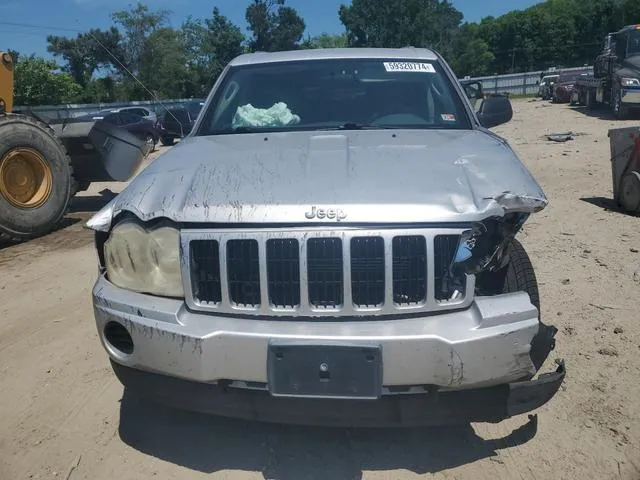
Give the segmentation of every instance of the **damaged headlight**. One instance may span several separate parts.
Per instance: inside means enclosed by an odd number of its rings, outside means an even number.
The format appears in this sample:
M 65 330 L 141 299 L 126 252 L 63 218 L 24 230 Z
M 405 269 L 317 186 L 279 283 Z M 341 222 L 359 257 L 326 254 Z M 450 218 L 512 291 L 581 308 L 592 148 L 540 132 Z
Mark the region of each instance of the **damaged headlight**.
M 460 236 L 456 250 L 449 267 L 448 275 L 444 277 L 452 285 L 451 279 L 459 279 L 465 275 L 476 275 L 483 272 L 499 270 L 505 266 L 508 259 L 508 249 L 511 241 L 522 227 L 528 217 L 528 214 L 511 214 L 501 218 L 491 218 L 477 224 Z
M 179 230 L 168 226 L 147 230 L 138 223 L 132 220 L 127 220 L 120 223 L 113 229 L 104 245 L 104 257 L 106 270 L 109 281 L 121 288 L 160 296 L 175 297 L 183 297 L 184 293 L 181 276 L 180 261 L 180 249 Z

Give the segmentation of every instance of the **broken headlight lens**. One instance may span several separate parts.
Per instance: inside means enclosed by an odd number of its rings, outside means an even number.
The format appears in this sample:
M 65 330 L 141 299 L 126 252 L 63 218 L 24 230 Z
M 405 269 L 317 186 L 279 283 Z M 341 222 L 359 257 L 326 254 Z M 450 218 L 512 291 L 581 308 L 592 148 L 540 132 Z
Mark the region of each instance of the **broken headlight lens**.
M 456 253 L 451 265 L 451 271 L 460 273 L 462 271 L 467 274 L 477 274 L 488 270 L 492 271 L 503 267 L 506 257 L 505 253 L 511 241 L 522 227 L 528 217 L 528 214 L 511 214 L 501 218 L 491 218 L 475 225 L 461 236 Z
M 104 252 L 106 271 L 109 280 L 118 287 L 138 292 L 170 297 L 184 297 L 184 292 L 182 282 L 180 264 L 180 251 L 179 230 L 165 226 L 148 230 L 133 220 L 127 220 L 120 223 L 113 229 L 104 245 Z

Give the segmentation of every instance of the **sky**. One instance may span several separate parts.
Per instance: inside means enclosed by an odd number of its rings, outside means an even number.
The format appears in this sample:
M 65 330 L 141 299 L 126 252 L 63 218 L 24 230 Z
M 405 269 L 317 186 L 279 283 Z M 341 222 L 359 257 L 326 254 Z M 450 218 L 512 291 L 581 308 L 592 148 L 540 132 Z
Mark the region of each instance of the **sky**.
M 46 37 L 50 34 L 69 36 L 75 36 L 75 32 L 66 30 L 87 30 L 91 28 L 106 28 L 112 25 L 110 13 L 116 10 L 126 9 L 137 0 L 0 0 L 0 50 L 12 49 L 24 54 L 34 53 L 48 57 Z M 178 28 L 189 14 L 196 18 L 208 17 L 215 6 L 235 23 L 245 29 L 246 25 L 244 17 L 245 10 L 250 0 L 147 0 L 142 2 L 156 9 L 167 9 L 172 11 L 171 25 Z M 323 33 L 341 33 L 344 29 L 338 17 L 339 6 L 350 2 L 350 0 L 287 0 L 286 4 L 297 9 L 305 20 L 307 27 L 306 35 L 312 36 Z M 527 8 L 540 0 L 452 0 L 453 5 L 463 13 L 466 21 L 477 21 L 486 16 L 498 16 L 510 10 Z M 23 24 L 34 25 L 42 28 L 29 28 Z M 1 22 L 16 24 L 23 25 L 6 25 Z

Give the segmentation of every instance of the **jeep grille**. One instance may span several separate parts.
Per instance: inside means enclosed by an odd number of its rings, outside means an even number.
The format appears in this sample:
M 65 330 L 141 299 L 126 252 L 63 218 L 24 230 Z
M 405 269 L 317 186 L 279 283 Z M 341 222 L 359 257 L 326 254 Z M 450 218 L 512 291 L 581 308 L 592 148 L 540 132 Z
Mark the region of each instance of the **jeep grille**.
M 463 275 L 452 278 L 448 274 L 462 230 L 447 229 L 366 231 L 356 229 L 339 231 L 324 230 L 264 231 L 182 231 L 183 275 L 187 303 L 191 309 L 232 314 L 242 314 L 270 316 L 357 316 L 397 314 L 403 312 L 435 311 L 466 307 L 473 301 L 465 292 L 473 292 L 474 277 Z M 452 288 L 459 290 L 459 296 L 450 301 Z

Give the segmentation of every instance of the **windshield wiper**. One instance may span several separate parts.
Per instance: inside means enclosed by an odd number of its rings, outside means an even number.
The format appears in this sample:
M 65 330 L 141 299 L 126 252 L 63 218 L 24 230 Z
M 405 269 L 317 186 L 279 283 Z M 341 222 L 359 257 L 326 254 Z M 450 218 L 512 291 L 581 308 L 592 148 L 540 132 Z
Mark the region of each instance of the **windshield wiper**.
M 233 127 L 214 130 L 210 131 L 212 135 L 241 134 L 244 133 L 260 133 L 260 129 L 258 129 L 246 126 L 239 126 L 237 127 Z
M 387 129 L 391 129 L 395 127 L 381 125 L 377 125 L 361 123 L 353 122 L 347 122 L 336 126 L 325 128 L 328 130 L 366 130 Z

